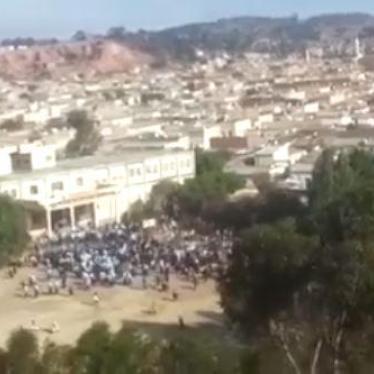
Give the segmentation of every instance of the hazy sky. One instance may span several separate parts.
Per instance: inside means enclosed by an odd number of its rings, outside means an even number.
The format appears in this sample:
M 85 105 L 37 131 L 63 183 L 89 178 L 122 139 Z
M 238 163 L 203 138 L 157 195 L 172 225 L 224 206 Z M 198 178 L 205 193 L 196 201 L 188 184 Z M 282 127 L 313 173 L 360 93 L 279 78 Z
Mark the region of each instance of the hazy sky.
M 45 36 L 70 37 L 78 28 L 93 32 L 103 31 L 111 26 L 122 25 L 130 29 L 151 29 L 191 22 L 197 22 L 238 15 L 289 15 L 296 12 L 302 17 L 320 13 L 357 11 L 374 13 L 374 0 L 0 0 L 0 37 L 31 36 Z

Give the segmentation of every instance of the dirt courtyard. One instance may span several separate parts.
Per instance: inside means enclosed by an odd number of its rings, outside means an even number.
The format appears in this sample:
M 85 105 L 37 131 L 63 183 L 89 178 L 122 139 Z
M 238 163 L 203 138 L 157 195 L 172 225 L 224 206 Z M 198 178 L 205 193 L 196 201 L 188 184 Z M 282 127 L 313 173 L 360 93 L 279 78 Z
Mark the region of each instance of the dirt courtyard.
M 178 291 L 180 296 L 178 301 L 172 301 L 170 293 L 161 293 L 151 289 L 145 290 L 119 286 L 111 288 L 99 287 L 92 289 L 98 292 L 100 299 L 100 304 L 96 307 L 93 302 L 92 292 L 79 291 L 73 296 L 67 296 L 65 291 L 60 295 L 42 295 L 35 299 L 20 297 L 20 281 L 26 280 L 31 271 L 30 269 L 22 269 L 15 278 L 9 279 L 5 272 L 0 272 L 0 276 L 2 285 L 0 289 L 0 327 L 1 331 L 0 346 L 4 346 L 11 332 L 20 327 L 30 328 L 33 319 L 41 329 L 37 334 L 41 342 L 46 338 L 64 344 L 72 343 L 95 321 L 107 321 L 115 332 L 124 322 L 132 322 L 148 324 L 157 324 L 165 327 L 178 324 L 178 317 L 182 316 L 187 326 L 196 326 L 202 324 L 220 324 L 221 314 L 218 295 L 213 281 L 202 284 L 196 290 L 192 289 L 191 284 L 172 278 L 171 288 Z M 48 328 L 55 322 L 59 323 L 60 331 L 52 335 L 41 330 Z M 150 313 L 153 305 L 156 310 L 156 314 Z

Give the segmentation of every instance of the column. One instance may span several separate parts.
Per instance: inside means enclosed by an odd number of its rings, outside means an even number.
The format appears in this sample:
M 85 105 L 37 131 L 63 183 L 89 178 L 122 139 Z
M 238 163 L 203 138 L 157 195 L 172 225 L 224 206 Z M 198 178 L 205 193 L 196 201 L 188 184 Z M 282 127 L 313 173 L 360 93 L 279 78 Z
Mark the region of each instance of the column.
M 74 206 L 70 206 L 69 208 L 70 216 L 70 224 L 71 228 L 74 228 L 76 224 L 75 219 L 75 213 Z
M 52 219 L 51 214 L 52 216 L 52 211 L 48 209 L 46 211 L 46 219 L 47 229 L 47 233 L 49 237 L 51 236 L 53 232 L 52 223 Z

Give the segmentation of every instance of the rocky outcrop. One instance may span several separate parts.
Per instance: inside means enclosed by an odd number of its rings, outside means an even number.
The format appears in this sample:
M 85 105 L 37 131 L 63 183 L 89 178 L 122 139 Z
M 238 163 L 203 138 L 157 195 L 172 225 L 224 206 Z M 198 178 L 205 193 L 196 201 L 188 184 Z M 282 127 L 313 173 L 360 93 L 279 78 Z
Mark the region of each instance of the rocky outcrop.
M 59 43 L 55 45 L 45 46 L 36 46 L 14 50 L 7 48 L 2 48 L 0 52 L 0 76 L 19 79 L 32 78 L 55 77 L 73 75 L 90 76 L 128 71 L 138 66 L 151 64 L 154 60 L 150 55 L 133 47 L 126 46 L 126 43 L 119 43 L 107 40 L 100 40 L 75 43 Z

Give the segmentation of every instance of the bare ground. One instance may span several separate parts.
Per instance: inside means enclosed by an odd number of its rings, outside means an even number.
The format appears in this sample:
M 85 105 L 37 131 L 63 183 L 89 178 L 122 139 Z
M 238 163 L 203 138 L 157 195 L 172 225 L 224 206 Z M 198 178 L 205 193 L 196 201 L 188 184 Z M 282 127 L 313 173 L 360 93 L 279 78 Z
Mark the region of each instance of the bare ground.
M 149 327 L 156 326 L 162 330 L 177 327 L 178 317 L 182 316 L 187 326 L 194 327 L 209 326 L 221 330 L 222 322 L 218 296 L 215 290 L 215 285 L 213 281 L 201 284 L 195 292 L 190 284 L 176 279 L 171 280 L 172 289 L 177 290 L 180 296 L 178 301 L 171 301 L 171 293 L 161 293 L 151 289 L 143 290 L 119 286 L 111 288 L 100 287 L 95 289 L 98 293 L 100 298 L 100 305 L 94 306 L 92 298 L 92 292 L 78 291 L 74 296 L 60 295 L 42 295 L 36 299 L 20 297 L 20 281 L 27 279 L 31 269 L 22 269 L 14 279 L 9 279 L 4 272 L 0 273 L 2 285 L 0 289 L 0 346 L 4 345 L 12 330 L 21 327 L 30 328 L 33 319 L 40 328 L 37 333 L 41 341 L 47 338 L 63 344 L 74 343 L 81 333 L 96 321 L 106 321 L 115 332 L 124 322 L 132 325 Z M 43 330 L 50 327 L 55 320 L 60 327 L 60 332 L 51 335 Z M 151 313 L 152 305 L 156 309 L 156 313 Z

